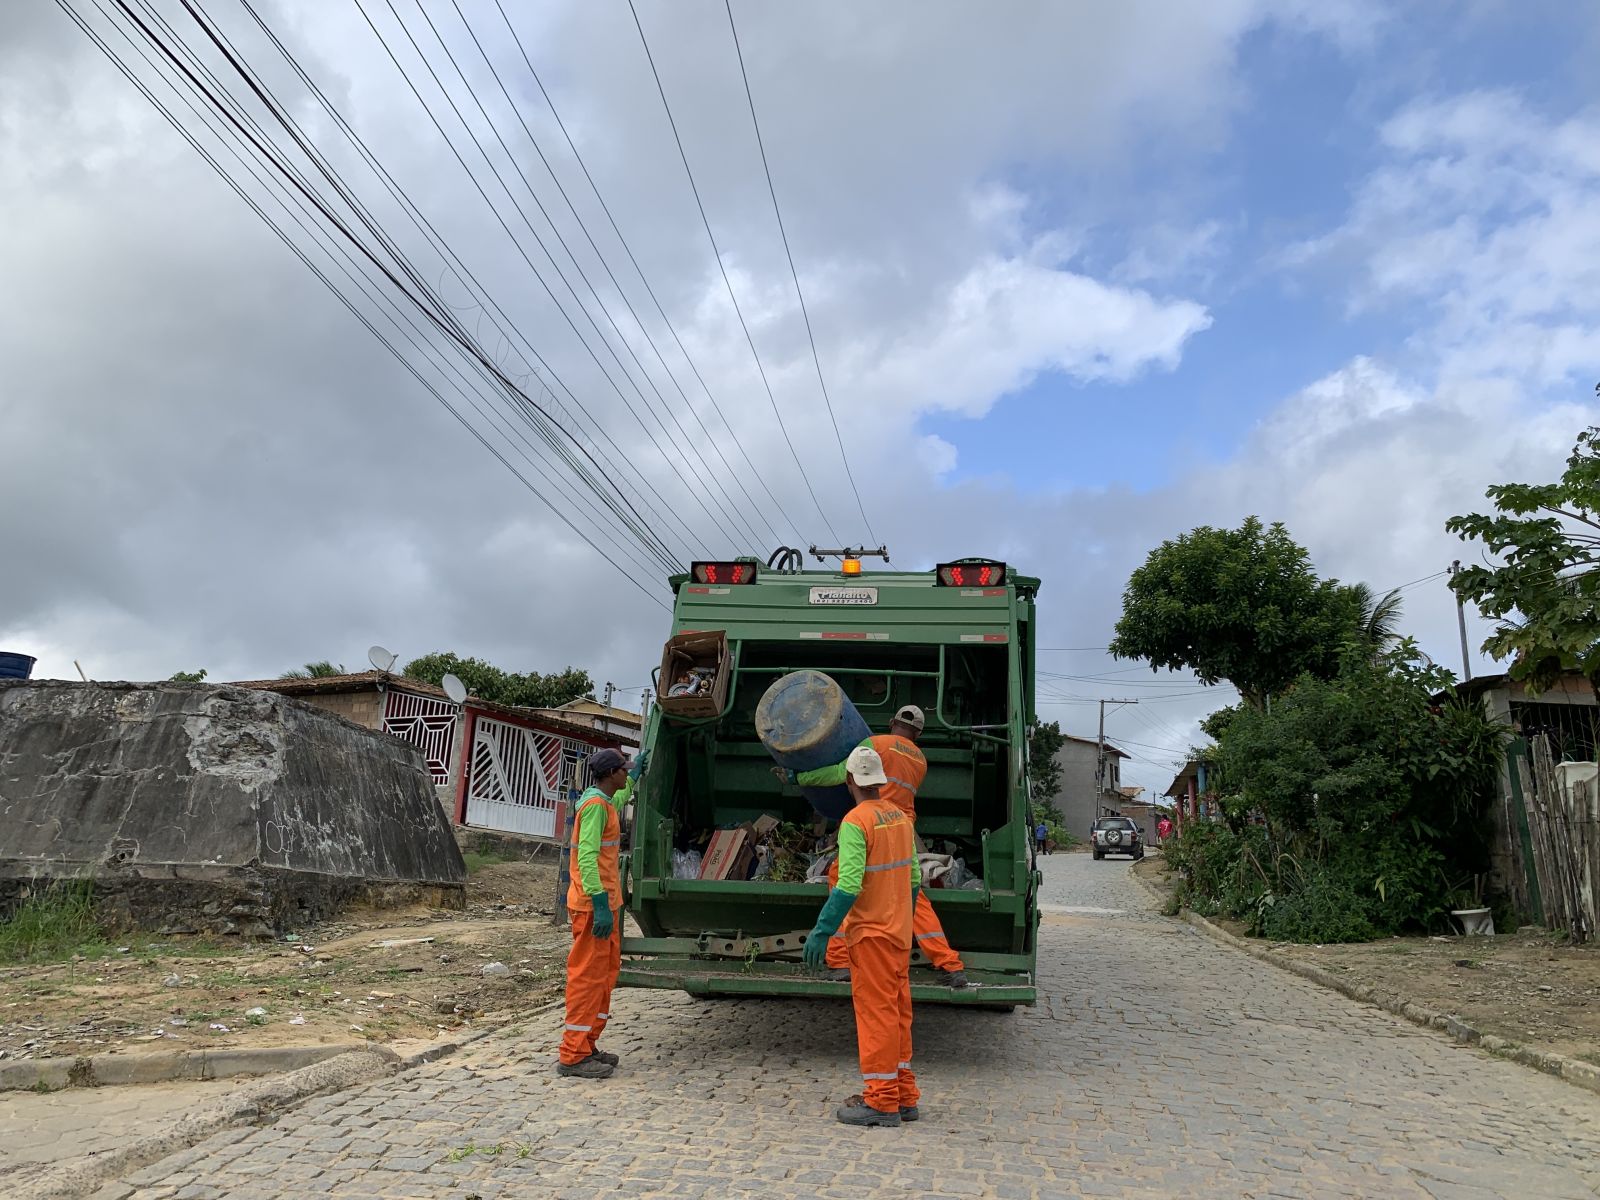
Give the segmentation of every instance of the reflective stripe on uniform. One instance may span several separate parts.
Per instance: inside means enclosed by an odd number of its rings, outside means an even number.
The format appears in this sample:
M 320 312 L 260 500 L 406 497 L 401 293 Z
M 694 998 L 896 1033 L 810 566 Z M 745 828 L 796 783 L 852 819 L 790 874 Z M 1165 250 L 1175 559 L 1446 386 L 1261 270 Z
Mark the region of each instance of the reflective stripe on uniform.
M 610 1013 L 597 1013 L 597 1019 L 604 1020 L 608 1020 L 612 1017 Z
M 612 840 L 603 840 L 598 844 L 602 847 L 611 847 L 620 845 L 620 839 L 614 839 Z
M 910 791 L 915 792 L 917 786 L 909 781 L 890 776 L 886 776 L 887 782 L 893 784 L 903 787 Z
M 592 1026 L 586 1025 L 580 1025 L 568 1023 L 564 1027 L 566 1030 L 580 1032 L 588 1032 L 592 1031 Z
M 910 1062 L 900 1062 L 897 1067 L 901 1070 L 909 1070 L 911 1065 Z
M 935 931 L 915 935 L 915 941 L 919 942 L 931 939 L 943 940 L 946 937 L 942 931 Z
M 915 860 L 912 858 L 906 858 L 886 863 L 866 866 L 865 871 L 869 872 L 882 871 L 911 866 Z
M 861 1077 L 864 1080 L 885 1080 L 890 1081 L 897 1080 L 898 1076 L 897 1072 L 890 1072 L 888 1073 L 863 1073 Z

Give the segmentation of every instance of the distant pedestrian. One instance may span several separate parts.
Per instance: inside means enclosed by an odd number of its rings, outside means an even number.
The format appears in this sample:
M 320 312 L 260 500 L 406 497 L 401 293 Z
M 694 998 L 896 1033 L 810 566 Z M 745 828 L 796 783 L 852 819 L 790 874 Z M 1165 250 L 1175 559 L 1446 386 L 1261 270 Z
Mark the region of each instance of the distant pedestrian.
M 1040 822 L 1035 828 L 1034 832 L 1036 840 L 1037 851 L 1047 855 L 1051 853 L 1049 846 L 1049 832 L 1048 827 L 1044 822 Z
M 1173 827 L 1172 821 L 1167 817 L 1163 816 L 1158 822 L 1157 829 L 1159 841 L 1163 844 L 1171 835 Z

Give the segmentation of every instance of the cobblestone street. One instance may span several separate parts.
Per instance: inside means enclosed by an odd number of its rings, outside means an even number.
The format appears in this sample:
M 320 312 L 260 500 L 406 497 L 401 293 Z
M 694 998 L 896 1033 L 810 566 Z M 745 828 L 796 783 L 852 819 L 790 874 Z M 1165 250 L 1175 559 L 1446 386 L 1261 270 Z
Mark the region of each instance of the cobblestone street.
M 246 1200 L 314 1195 L 396 1198 L 671 1196 L 842 1197 L 1403 1197 L 1418 1200 L 1549 1200 L 1595 1196 L 1600 1179 L 1600 1098 L 1416 1028 L 1207 940 L 1179 922 L 1158 916 L 1122 861 L 1077 854 L 1046 857 L 1040 1006 L 1008 1015 L 919 1007 L 915 1037 L 924 1119 L 895 1131 L 847 1129 L 832 1120 L 832 1107 L 857 1089 L 851 1012 L 845 1004 L 691 999 L 676 993 L 619 992 L 605 1045 L 624 1057 L 616 1077 L 600 1084 L 558 1079 L 551 1069 L 560 1016 L 546 1015 L 517 1035 L 496 1035 L 452 1059 L 301 1107 L 269 1128 L 233 1131 L 136 1174 L 101 1195 Z

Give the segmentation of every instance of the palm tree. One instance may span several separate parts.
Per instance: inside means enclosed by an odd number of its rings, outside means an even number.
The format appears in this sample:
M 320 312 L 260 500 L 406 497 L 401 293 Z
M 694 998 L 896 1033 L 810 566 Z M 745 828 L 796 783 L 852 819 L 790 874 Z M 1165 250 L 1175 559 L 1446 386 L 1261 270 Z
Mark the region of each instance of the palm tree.
M 1357 583 L 1349 586 L 1349 595 L 1356 609 L 1355 637 L 1369 649 L 1374 658 L 1380 656 L 1394 643 L 1400 640 L 1399 624 L 1402 606 L 1399 589 L 1393 589 L 1380 598 L 1376 596 L 1371 587 L 1364 583 Z
M 341 664 L 336 666 L 327 660 L 322 660 L 305 664 L 303 668 L 291 669 L 279 677 L 283 679 L 295 679 L 322 678 L 346 674 L 345 667 Z

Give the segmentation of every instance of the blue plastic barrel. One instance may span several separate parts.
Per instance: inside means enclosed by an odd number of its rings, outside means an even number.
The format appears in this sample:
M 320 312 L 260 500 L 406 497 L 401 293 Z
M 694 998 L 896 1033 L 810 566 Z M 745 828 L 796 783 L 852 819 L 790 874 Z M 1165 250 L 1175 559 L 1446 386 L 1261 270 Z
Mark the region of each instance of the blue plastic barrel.
M 36 662 L 34 657 L 18 653 L 0 652 L 0 679 L 28 679 Z
M 756 732 L 778 765 L 800 772 L 841 763 L 858 744 L 870 735 L 869 727 L 839 685 L 824 673 L 806 670 L 783 676 L 769 687 L 756 708 Z M 802 788 L 807 799 L 818 812 L 834 821 L 843 818 L 853 805 L 847 788 L 843 785 L 825 788 Z

